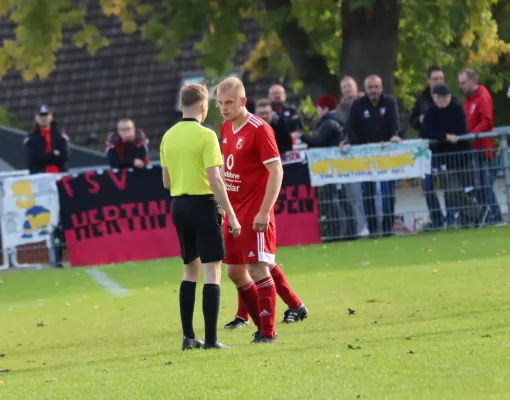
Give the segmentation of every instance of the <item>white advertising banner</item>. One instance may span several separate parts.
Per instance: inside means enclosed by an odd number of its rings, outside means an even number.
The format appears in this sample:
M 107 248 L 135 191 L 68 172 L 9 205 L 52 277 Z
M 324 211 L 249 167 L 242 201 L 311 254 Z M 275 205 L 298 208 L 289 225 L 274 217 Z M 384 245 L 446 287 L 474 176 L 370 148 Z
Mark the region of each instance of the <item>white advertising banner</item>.
M 306 151 L 311 182 L 311 186 L 321 186 L 329 184 L 337 184 L 357 182 L 386 181 L 422 177 L 431 172 L 431 153 L 428 142 L 424 140 L 408 140 L 398 143 L 370 144 L 353 146 L 346 152 L 341 152 L 338 147 L 310 149 Z

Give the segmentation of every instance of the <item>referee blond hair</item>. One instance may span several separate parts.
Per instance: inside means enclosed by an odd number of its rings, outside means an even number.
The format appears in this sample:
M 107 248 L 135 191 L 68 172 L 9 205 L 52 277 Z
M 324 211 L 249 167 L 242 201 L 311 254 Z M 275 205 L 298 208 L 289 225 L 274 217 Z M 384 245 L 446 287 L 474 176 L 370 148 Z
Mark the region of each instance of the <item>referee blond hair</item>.
M 196 84 L 186 84 L 180 91 L 181 110 L 183 111 L 183 119 L 167 131 L 161 141 L 160 154 L 164 186 L 169 189 L 173 198 L 172 207 L 172 217 L 178 236 L 184 267 L 184 277 L 180 287 L 180 311 L 183 334 L 182 350 L 201 349 L 221 349 L 230 348 L 217 340 L 217 329 L 220 300 L 221 263 L 225 256 L 225 249 L 223 233 L 223 210 L 227 214 L 232 228 L 230 233 L 235 236 L 239 236 L 241 228 L 228 198 L 225 185 L 220 172 L 223 161 L 217 136 L 213 131 L 201 125 L 208 114 L 208 91 L 205 86 Z M 204 273 L 203 300 L 202 304 L 205 327 L 205 341 L 203 342 L 196 337 L 193 327 L 193 318 L 196 288 L 202 265 Z

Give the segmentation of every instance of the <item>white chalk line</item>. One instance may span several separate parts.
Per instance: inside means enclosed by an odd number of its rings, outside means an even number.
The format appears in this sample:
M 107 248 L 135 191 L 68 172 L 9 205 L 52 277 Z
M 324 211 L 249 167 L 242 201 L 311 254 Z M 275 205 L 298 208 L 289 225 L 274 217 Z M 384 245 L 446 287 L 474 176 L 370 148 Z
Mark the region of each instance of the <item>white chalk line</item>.
M 122 287 L 119 283 L 110 278 L 106 273 L 96 268 L 89 268 L 84 271 L 93 278 L 95 282 L 102 286 L 107 290 L 111 292 L 115 296 L 128 296 L 128 291 Z

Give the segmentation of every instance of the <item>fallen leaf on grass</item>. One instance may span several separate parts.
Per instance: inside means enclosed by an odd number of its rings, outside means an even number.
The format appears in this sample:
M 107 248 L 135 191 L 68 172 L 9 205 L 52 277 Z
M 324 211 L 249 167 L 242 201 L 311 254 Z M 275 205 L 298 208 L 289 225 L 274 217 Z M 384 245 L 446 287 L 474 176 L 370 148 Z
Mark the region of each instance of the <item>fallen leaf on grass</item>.
M 410 350 L 406 353 L 409 354 L 414 354 L 416 353 L 412 350 Z
M 174 363 L 170 361 L 167 361 L 167 363 L 166 361 L 164 365 L 171 365 Z
M 5 357 L 5 353 L 0 353 L 0 358 L 1 358 Z
M 38 325 L 35 326 L 40 327 L 48 326 L 42 321 L 36 324 Z
M 399 361 L 400 361 L 400 357 L 401 356 L 397 355 L 396 360 Z
M 371 323 L 374 324 L 374 325 L 378 323 L 378 321 L 376 320 Z
M 486 291 L 482 293 L 482 296 L 489 296 L 492 294 L 488 291 Z
M 2 380 L 0 380 L 0 385 L 3 385 L 4 383 L 4 381 Z
M 433 269 L 432 274 L 437 274 L 439 272 L 438 269 Z
M 410 340 L 413 339 L 409 336 L 406 336 L 405 339 L 406 340 Z
M 354 315 L 356 314 L 356 310 L 349 308 L 348 309 L 348 315 Z
M 0 369 L 0 373 L 8 373 L 12 371 L 11 369 L 2 369 L 1 371 Z
M 361 346 L 354 346 L 350 344 L 346 347 L 348 347 L 348 349 L 354 350 L 358 350 L 362 348 Z
M 377 300 L 375 299 L 370 299 L 365 302 L 367 303 L 377 303 Z
M 100 306 L 96 305 L 92 308 L 96 310 L 97 309 L 99 309 L 99 307 Z
M 49 378 L 45 380 L 47 381 L 45 382 L 56 382 L 57 380 L 57 378 Z
M 486 335 L 482 335 L 481 338 L 489 338 L 492 336 L 489 334 L 484 334 Z

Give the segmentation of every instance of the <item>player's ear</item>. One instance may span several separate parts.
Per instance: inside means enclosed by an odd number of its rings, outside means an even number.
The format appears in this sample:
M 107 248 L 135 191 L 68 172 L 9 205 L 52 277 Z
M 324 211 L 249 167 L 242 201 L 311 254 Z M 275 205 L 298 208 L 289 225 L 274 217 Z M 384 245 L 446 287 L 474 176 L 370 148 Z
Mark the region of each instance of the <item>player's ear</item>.
M 183 106 L 181 103 L 180 108 L 180 110 L 183 111 Z
M 247 103 L 247 98 L 245 97 L 241 97 L 242 106 L 245 107 Z

